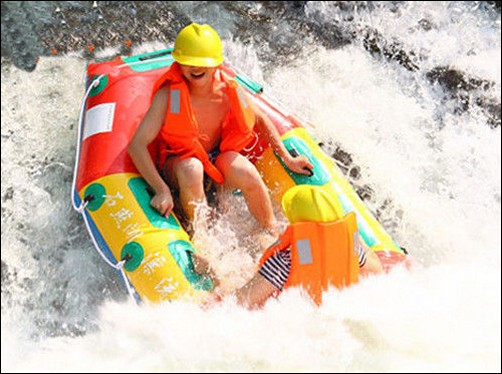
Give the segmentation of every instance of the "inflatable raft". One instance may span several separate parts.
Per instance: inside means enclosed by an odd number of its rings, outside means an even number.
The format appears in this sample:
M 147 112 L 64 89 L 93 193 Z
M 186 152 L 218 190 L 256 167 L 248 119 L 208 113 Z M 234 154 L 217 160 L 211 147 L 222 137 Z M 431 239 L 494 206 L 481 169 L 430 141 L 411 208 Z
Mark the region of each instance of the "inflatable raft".
M 191 254 L 196 251 L 187 234 L 174 214 L 166 218 L 159 215 L 150 205 L 151 193 L 149 187 L 139 174 L 127 152 L 129 142 L 147 110 L 163 76 L 174 61 L 171 55 L 172 49 L 164 50 L 89 64 L 87 71 L 87 87 L 81 111 L 72 199 L 73 205 L 82 215 L 95 246 L 106 262 L 122 274 L 130 292 L 136 299 L 154 302 L 187 298 L 198 300 L 204 297 L 204 293 L 212 288 L 212 280 L 195 272 Z M 288 151 L 293 155 L 305 155 L 314 166 L 313 176 L 300 175 L 289 171 L 265 140 L 257 136 L 252 146 L 246 149 L 246 156 L 255 163 L 271 192 L 274 201 L 278 202 L 287 190 L 294 186 L 303 184 L 319 186 L 339 201 L 345 213 L 355 212 L 359 233 L 365 242 L 380 258 L 385 268 L 405 259 L 404 252 L 391 238 L 363 203 L 332 159 L 324 153 L 303 125 L 293 116 L 286 113 L 264 94 L 260 85 L 235 71 L 230 65 L 225 63 L 222 68 L 228 76 L 235 79 L 247 92 L 254 102 L 269 118 L 276 127 Z M 150 152 L 156 152 L 154 143 Z

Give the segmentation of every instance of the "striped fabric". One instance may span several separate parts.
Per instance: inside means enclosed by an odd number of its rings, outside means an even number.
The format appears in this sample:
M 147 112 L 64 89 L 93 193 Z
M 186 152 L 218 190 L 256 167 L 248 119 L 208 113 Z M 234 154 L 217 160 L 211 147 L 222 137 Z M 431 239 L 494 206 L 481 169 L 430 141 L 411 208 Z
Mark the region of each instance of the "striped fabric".
M 291 266 L 291 251 L 287 249 L 278 252 L 265 261 L 265 262 L 260 269 L 259 273 L 277 289 L 281 291 L 289 275 L 290 270 Z
M 278 252 L 265 261 L 262 267 L 260 268 L 259 273 L 277 289 L 282 291 L 284 285 L 289 275 L 291 267 L 291 251 L 287 249 Z M 363 247 L 359 245 L 359 267 L 363 267 L 366 262 L 366 255 Z

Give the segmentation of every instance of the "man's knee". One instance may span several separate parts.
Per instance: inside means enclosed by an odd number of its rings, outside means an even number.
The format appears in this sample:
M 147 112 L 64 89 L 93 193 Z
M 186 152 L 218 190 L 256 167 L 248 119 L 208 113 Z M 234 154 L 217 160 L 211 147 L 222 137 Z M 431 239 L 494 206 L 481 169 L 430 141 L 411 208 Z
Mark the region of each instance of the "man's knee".
M 256 191 L 263 190 L 265 185 L 260 175 L 254 166 L 252 165 L 238 169 L 235 173 L 235 177 L 232 179 L 235 181 L 236 187 L 244 192 L 254 193 Z
M 219 156 L 217 160 L 216 165 L 220 171 L 224 174 L 225 178 L 230 178 L 234 180 L 238 181 L 243 184 L 246 183 L 251 183 L 257 180 L 261 179 L 258 172 L 256 168 L 247 158 L 236 152 L 229 151 L 223 153 Z
M 178 161 L 174 168 L 174 172 L 179 192 L 182 199 L 199 200 L 204 198 L 204 190 L 203 186 L 204 170 L 201 161 L 195 158 L 189 158 Z
M 193 184 L 194 182 L 198 182 L 202 183 L 204 172 L 202 162 L 196 158 L 187 158 L 179 161 L 175 166 L 175 174 L 179 184 L 180 184 L 180 187 L 189 184 Z

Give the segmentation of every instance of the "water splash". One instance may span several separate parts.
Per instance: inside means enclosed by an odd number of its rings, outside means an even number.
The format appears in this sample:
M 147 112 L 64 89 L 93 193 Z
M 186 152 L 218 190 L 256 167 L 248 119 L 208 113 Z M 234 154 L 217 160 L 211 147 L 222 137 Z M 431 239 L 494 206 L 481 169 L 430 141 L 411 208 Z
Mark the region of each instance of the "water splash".
M 195 3 L 187 5 L 196 13 L 188 13 L 229 32 L 225 38 L 226 54 L 232 63 L 252 78 L 264 84 L 266 93 L 280 100 L 285 107 L 309 121 L 317 139 L 345 154 L 349 180 L 372 191 L 366 202 L 394 236 L 410 250 L 417 261 L 412 272 L 398 267 L 387 276 L 367 278 L 349 289 L 329 291 L 321 308 L 315 308 L 297 291 L 287 292 L 256 313 L 241 309 L 230 299 L 205 312 L 197 306 L 180 303 L 138 307 L 130 302 L 118 276 L 96 254 L 79 217 L 72 210 L 68 200 L 75 149 L 75 131 L 84 84 L 83 77 L 87 55 L 77 53 L 41 59 L 33 73 L 17 69 L 3 56 L 2 62 L 2 371 L 193 371 L 323 371 L 346 372 L 377 371 L 500 371 L 500 236 L 500 138 L 500 125 L 490 125 L 491 112 L 476 100 L 484 97 L 500 104 L 500 13 L 483 10 L 482 2 L 396 3 L 307 3 L 298 8 L 282 6 L 268 8 L 260 3 L 227 4 L 218 1 L 206 17 Z M 253 272 L 259 250 L 249 214 L 237 195 L 231 202 L 235 210 L 223 211 L 214 226 L 198 232 L 197 247 L 212 258 L 226 290 L 243 283 Z M 163 48 L 165 39 L 133 44 L 132 50 Z M 101 57 L 117 53 L 122 47 L 113 44 L 93 51 Z M 281 14 L 273 26 L 285 34 L 279 42 L 267 44 L 274 35 L 270 21 Z M 452 91 L 450 76 L 465 84 L 460 90 Z M 465 96 L 470 101 L 463 111 L 456 110 Z M 413 62 L 419 69 L 407 69 L 404 61 Z M 369 35 L 380 50 L 370 48 Z M 176 3 L 177 11 L 183 14 L 184 5 Z M 426 75 L 441 66 L 434 78 Z

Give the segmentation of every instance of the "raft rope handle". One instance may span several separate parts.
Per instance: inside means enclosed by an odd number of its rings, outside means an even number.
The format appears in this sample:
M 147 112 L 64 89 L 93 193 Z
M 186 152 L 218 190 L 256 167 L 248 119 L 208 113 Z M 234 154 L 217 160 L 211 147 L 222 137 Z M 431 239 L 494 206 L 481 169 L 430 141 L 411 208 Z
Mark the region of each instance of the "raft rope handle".
M 71 199 L 73 208 L 82 215 L 85 224 L 95 248 L 100 255 L 109 266 L 120 272 L 126 285 L 128 293 L 133 300 L 136 300 L 130 283 L 123 269 L 124 266 L 130 258 L 126 258 L 114 264 L 106 257 L 93 234 L 89 224 L 87 215 L 85 213 L 85 209 L 92 198 L 86 198 L 81 202 L 80 206 L 76 206 L 74 195 L 76 191 L 76 181 L 81 149 L 81 142 L 83 119 L 87 99 L 92 89 L 98 86 L 101 78 L 102 78 L 106 75 L 102 74 L 95 78 L 86 91 L 83 99 L 79 117 L 77 136 L 76 158 L 75 159 L 74 172 L 71 191 Z
M 74 194 L 76 187 L 76 181 L 78 169 L 78 165 L 80 160 L 82 131 L 83 121 L 84 112 L 86 103 L 91 90 L 99 85 L 101 78 L 105 76 L 103 73 L 90 84 L 83 98 L 81 107 L 79 115 L 79 122 L 77 134 L 77 138 L 76 155 L 75 160 L 74 171 L 72 183 L 71 194 L 72 205 L 75 210 L 81 213 L 85 207 L 87 203 L 83 201 L 79 207 L 76 206 L 74 198 Z
M 101 249 L 94 236 L 91 229 L 89 224 L 87 215 L 83 209 L 81 213 L 87 229 L 90 234 L 90 236 L 95 248 L 100 255 L 107 264 L 116 270 L 120 272 L 127 289 L 129 296 L 134 300 L 136 300 L 130 283 L 125 273 L 123 268 L 126 263 L 130 260 L 130 258 L 126 258 L 114 264 L 107 258 Z M 85 202 L 84 209 L 87 204 L 89 202 Z

